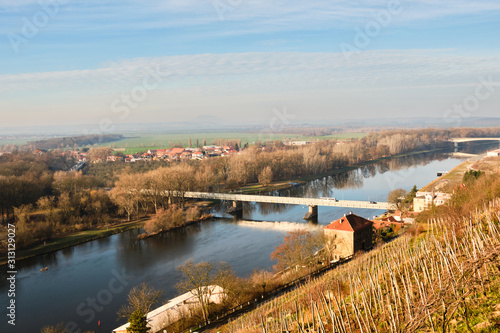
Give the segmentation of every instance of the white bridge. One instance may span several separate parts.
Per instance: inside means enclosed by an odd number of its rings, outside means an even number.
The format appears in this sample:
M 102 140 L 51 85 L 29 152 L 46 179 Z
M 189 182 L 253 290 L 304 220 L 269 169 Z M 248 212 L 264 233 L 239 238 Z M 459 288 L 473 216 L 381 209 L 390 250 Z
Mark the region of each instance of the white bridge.
M 500 138 L 488 137 L 479 137 L 475 138 L 454 138 L 450 139 L 450 142 L 453 142 L 456 147 L 459 143 L 477 141 L 496 141 L 500 142 Z
M 251 195 L 224 193 L 190 192 L 183 192 L 183 198 L 194 198 L 216 200 L 220 200 L 233 201 L 233 207 L 230 211 L 232 214 L 242 210 L 241 202 L 252 202 L 269 203 L 284 204 L 305 205 L 309 206 L 309 212 L 304 218 L 309 219 L 317 216 L 317 207 L 322 206 L 372 209 L 383 210 L 393 210 L 395 209 L 394 205 L 387 202 L 361 201 L 345 200 L 338 200 L 334 198 L 309 198 L 295 197 L 273 196 Z
M 488 137 L 477 137 L 475 138 L 453 138 L 449 141 L 456 142 L 462 142 L 479 141 L 500 141 L 500 138 Z

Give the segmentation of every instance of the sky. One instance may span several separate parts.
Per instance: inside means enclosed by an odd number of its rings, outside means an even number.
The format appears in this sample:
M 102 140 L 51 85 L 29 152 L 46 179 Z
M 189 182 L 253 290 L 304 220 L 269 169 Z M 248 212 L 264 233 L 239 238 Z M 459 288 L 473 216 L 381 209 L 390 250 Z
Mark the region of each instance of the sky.
M 465 126 L 470 117 L 500 117 L 500 2 L 496 0 L 371 0 L 160 0 L 0 0 L 0 128 L 27 126 L 64 126 L 81 124 L 84 132 L 112 132 L 120 124 L 179 122 L 217 117 L 220 121 L 267 124 L 271 127 L 291 123 L 332 123 L 340 119 L 357 119 L 434 117 L 454 126 Z

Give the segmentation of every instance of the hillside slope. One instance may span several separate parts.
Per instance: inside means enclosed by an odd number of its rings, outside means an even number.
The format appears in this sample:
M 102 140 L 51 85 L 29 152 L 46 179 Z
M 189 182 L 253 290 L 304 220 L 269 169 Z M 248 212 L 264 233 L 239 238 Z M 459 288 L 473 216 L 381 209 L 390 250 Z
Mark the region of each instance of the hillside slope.
M 420 225 L 423 230 L 413 229 L 405 235 L 382 247 L 361 256 L 349 263 L 265 305 L 217 330 L 223 332 L 426 332 L 500 332 L 500 229 L 499 225 L 500 199 L 495 198 L 467 218 L 452 220 L 443 218 L 438 214 L 426 224 Z

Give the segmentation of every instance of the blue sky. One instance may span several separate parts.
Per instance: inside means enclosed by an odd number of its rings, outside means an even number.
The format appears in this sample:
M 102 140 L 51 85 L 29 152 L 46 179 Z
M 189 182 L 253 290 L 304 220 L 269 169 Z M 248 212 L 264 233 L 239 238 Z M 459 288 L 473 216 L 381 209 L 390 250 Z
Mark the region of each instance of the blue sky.
M 456 0 L 366 1 L 307 0 L 162 0 L 141 1 L 89 0 L 0 0 L 0 126 L 89 124 L 107 128 L 119 123 L 183 121 L 206 115 L 265 123 L 272 118 L 274 109 L 287 109 L 295 121 L 387 117 L 427 116 L 445 118 L 452 125 L 464 125 L 470 116 L 498 116 L 500 101 L 500 3 L 495 0 L 474 1 Z

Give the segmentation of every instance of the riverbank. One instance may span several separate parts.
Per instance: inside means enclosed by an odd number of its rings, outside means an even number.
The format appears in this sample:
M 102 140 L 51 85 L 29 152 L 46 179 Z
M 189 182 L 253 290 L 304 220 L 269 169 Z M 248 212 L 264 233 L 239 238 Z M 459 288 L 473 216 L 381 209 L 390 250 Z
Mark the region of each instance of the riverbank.
M 447 173 L 437 178 L 431 182 L 427 185 L 421 188 L 420 191 L 430 191 L 439 189 L 441 191 L 448 193 L 452 193 L 454 188 L 462 183 L 463 177 L 465 173 L 470 170 L 473 165 L 479 161 L 483 160 L 486 156 L 486 153 L 481 155 L 477 155 L 473 157 L 468 159 L 452 169 Z
M 30 247 L 17 250 L 16 253 L 16 260 L 20 260 L 56 251 L 94 240 L 100 238 L 107 237 L 119 233 L 133 229 L 141 228 L 148 219 L 148 217 L 145 217 L 138 220 L 100 227 L 95 229 L 87 230 L 79 232 Z M 7 257 L 5 253 L 0 256 L 0 265 L 3 265 L 7 263 Z
M 142 228 L 147 221 L 150 220 L 150 216 L 146 216 L 133 221 L 120 223 L 110 224 L 93 229 L 81 231 L 76 233 L 51 240 L 50 241 L 25 248 L 16 250 L 16 260 L 21 260 L 43 254 L 45 254 L 74 246 L 101 238 L 108 237 L 113 235 L 119 233 L 134 229 Z M 203 201 L 194 205 L 204 209 L 211 207 L 211 202 Z M 7 264 L 7 253 L 3 253 L 0 257 L 0 266 Z M 200 221 L 191 221 L 191 224 Z
M 435 148 L 437 149 L 424 150 L 395 155 L 387 156 L 371 160 L 358 163 L 354 165 L 348 166 L 322 173 L 300 177 L 292 180 L 284 181 L 277 181 L 265 186 L 257 183 L 245 186 L 236 191 L 236 192 L 244 194 L 258 194 L 262 192 L 269 192 L 289 188 L 304 184 L 309 181 L 318 179 L 349 171 L 368 165 L 387 160 L 409 156 L 422 154 L 440 152 L 450 148 Z
M 151 233 L 145 232 L 137 236 L 138 240 L 143 240 L 152 237 L 168 232 L 181 229 L 196 223 L 210 220 L 214 218 L 214 214 L 205 214 L 200 217 L 196 219 L 187 221 L 186 222 L 185 224 L 167 229 Z

